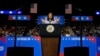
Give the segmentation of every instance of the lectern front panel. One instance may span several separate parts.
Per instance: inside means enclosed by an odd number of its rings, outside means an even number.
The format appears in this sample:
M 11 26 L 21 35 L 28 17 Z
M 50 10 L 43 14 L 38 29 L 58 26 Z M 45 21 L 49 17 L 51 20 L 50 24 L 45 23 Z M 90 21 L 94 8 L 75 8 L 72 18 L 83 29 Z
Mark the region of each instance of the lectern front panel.
M 61 29 L 62 27 L 60 25 L 56 24 L 44 24 L 40 25 L 40 32 L 39 32 L 41 36 L 54 36 L 52 37 L 56 36 L 60 36 L 61 34 Z

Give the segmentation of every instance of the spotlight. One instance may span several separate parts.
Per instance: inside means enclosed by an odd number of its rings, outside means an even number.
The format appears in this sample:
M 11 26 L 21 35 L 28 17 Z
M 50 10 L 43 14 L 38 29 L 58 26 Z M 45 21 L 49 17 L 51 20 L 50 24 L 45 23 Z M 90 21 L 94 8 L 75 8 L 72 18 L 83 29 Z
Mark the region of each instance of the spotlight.
M 14 15 L 13 17 L 14 21 L 16 18 Z
M 22 19 L 20 18 L 22 17 L 18 16 L 18 20 Z
M 100 15 L 100 12 L 96 12 L 96 15 Z
M 82 18 L 81 16 L 81 20 L 84 20 L 83 16 Z
M 9 10 L 9 14 L 12 14 L 14 12 L 10 11 Z
M 3 14 L 4 12 L 5 11 L 0 11 L 0 14 Z
M 20 11 L 16 12 L 19 14 L 22 14 L 22 12 Z
M 88 16 L 86 19 L 87 20 L 89 20 Z
M 5 14 L 7 15 L 11 14 L 9 15 L 13 14 L 11 15 L 16 14 L 22 14 L 22 13 L 21 9 L 20 11 L 12 10 L 0 10 L 0 14 Z
M 9 18 L 7 19 L 14 20 L 29 20 L 31 19 L 26 16 L 28 15 L 9 15 Z
M 26 20 L 27 19 L 24 15 L 24 19 Z
M 91 16 L 72 16 L 72 21 L 74 20 L 77 21 L 81 21 L 79 20 L 84 21 L 93 21 L 93 17 Z M 80 19 L 80 17 L 81 17 L 81 18 Z

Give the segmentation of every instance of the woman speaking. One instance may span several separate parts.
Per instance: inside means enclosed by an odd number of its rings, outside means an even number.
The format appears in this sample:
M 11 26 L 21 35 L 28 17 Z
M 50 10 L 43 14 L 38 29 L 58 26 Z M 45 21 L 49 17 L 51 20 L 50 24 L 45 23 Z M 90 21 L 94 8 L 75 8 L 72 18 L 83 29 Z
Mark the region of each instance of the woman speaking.
M 46 17 L 42 19 L 41 18 L 42 24 L 58 24 L 59 22 L 59 18 L 54 18 L 52 13 L 50 12 L 47 17 Z

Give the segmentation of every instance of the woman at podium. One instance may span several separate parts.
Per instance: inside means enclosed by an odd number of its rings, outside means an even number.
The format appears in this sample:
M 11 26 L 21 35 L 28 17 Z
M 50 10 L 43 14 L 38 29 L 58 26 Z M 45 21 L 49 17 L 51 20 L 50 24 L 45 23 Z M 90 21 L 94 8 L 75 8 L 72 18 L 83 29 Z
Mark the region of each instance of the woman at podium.
M 56 17 L 55 19 L 53 15 L 51 12 L 47 14 L 49 15 L 48 16 L 44 18 L 41 19 L 43 25 L 44 24 L 58 24 L 60 19 Z

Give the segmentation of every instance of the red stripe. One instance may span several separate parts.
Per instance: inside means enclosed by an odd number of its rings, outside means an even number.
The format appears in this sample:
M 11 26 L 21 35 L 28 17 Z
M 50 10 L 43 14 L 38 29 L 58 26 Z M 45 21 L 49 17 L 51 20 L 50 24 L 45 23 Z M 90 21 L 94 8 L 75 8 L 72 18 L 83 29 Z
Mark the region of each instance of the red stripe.
M 4 43 L 6 43 L 6 38 L 5 37 L 1 37 L 0 40 Z
M 60 53 L 59 56 L 64 56 L 64 54 L 62 53 Z
M 89 16 L 89 19 L 92 20 L 93 20 L 93 16 Z
M 30 15 L 25 16 L 28 18 L 26 19 L 30 19 Z
M 93 16 L 89 16 L 90 19 L 93 19 Z
M 34 36 L 36 39 L 41 42 L 41 37 L 39 36 Z M 38 39 L 39 39 L 40 40 L 38 40 Z
M 7 56 L 6 52 L 4 56 Z
M 88 36 L 89 39 L 92 39 L 89 41 L 94 42 L 95 44 L 96 40 L 95 37 L 92 36 Z M 92 40 L 93 39 L 93 40 Z
M 78 21 L 74 18 L 72 18 L 72 21 Z
M 13 19 L 10 15 L 8 19 L 9 20 L 13 20 Z
M 97 56 L 100 56 L 100 53 L 97 53 Z

